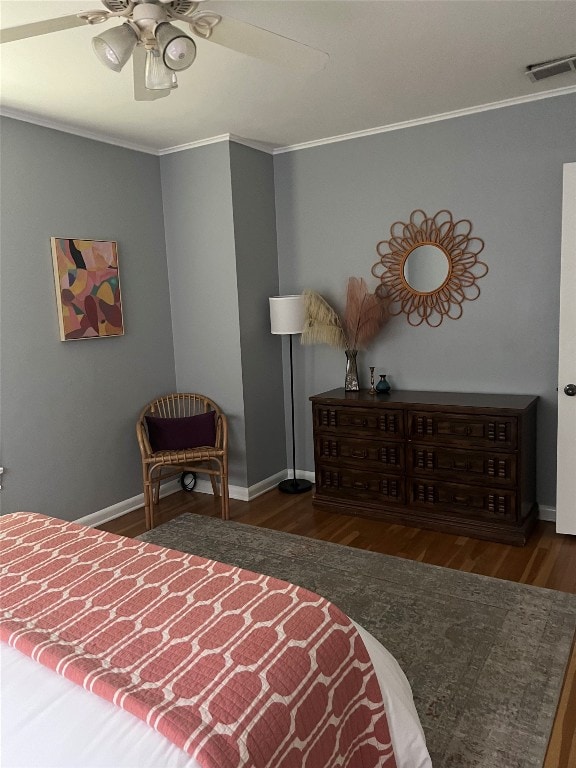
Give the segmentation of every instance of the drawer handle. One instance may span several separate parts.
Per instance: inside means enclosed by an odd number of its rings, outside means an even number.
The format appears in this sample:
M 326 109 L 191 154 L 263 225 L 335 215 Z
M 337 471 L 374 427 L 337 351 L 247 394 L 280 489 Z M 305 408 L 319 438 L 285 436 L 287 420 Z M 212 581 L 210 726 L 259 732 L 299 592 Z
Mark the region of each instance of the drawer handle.
M 453 469 L 456 470 L 461 470 L 465 471 L 469 469 L 468 462 L 464 460 L 457 461 L 459 460 L 454 460 L 453 463 Z
M 366 449 L 362 449 L 364 450 L 357 449 L 351 451 L 351 456 L 355 458 L 366 458 L 368 454 Z
M 460 495 L 455 495 L 453 498 L 456 503 L 468 506 L 469 504 L 469 497 Z
M 367 426 L 368 422 L 366 418 L 355 417 L 351 419 L 351 423 L 356 426 Z
M 363 490 L 368 490 L 369 486 L 368 483 L 363 482 L 359 481 L 354 481 L 353 483 L 353 487 L 356 488 Z

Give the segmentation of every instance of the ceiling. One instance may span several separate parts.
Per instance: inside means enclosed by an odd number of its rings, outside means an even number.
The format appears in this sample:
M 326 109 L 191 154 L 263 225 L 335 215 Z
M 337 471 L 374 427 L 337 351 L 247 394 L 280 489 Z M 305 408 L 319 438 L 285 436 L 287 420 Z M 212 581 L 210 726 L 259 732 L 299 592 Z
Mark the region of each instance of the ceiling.
M 202 8 L 260 26 L 329 53 L 328 65 L 321 72 L 309 73 L 264 62 L 201 39 L 197 40 L 198 54 L 192 67 L 178 75 L 179 87 L 166 98 L 151 102 L 133 101 L 131 68 L 128 64 L 120 74 L 104 68 L 91 51 L 91 38 L 100 31 L 119 23 L 114 21 L 94 27 L 82 27 L 1 45 L 0 103 L 3 113 L 125 145 L 159 152 L 229 134 L 273 150 L 475 108 L 500 102 L 514 102 L 549 92 L 576 92 L 576 72 L 564 74 L 533 84 L 524 73 L 529 64 L 576 53 L 576 0 L 344 0 L 336 3 L 329 0 L 241 0 L 222 2 L 203 2 Z M 2 28 L 101 7 L 98 0 L 0 0 L 0 24 Z

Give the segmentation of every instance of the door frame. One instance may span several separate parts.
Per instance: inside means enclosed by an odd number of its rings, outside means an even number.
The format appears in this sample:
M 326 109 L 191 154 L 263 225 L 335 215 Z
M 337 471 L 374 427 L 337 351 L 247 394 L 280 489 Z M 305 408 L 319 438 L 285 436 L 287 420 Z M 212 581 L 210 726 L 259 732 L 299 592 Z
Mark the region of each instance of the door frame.
M 576 163 L 568 163 L 563 165 L 563 188 L 559 332 L 558 393 L 557 479 L 556 528 L 557 533 L 576 535 L 576 396 L 567 396 L 564 392 L 564 387 L 570 383 L 576 384 L 576 266 Z

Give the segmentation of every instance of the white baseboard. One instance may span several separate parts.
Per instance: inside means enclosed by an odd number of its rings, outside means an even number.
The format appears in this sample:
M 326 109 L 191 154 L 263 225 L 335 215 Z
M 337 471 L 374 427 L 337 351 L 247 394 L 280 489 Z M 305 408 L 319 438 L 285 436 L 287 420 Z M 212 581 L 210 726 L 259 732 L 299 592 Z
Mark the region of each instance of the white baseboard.
M 539 505 L 539 519 L 546 521 L 552 522 L 556 522 L 556 508 L 551 506 L 545 505 Z
M 229 485 L 229 498 L 245 501 L 249 501 L 275 487 L 279 482 L 287 477 L 287 471 L 284 470 L 257 483 L 249 487 Z M 210 480 L 199 478 L 195 487 L 195 491 L 202 493 L 212 494 L 212 488 Z
M 144 497 L 142 493 L 76 520 L 73 522 L 92 527 L 97 526 L 122 516 L 144 505 Z M 229 485 L 229 498 L 245 501 L 250 501 L 275 487 L 280 482 L 289 476 L 288 470 L 284 470 L 249 487 Z M 182 490 L 179 481 L 175 479 L 167 482 L 162 485 L 160 493 L 161 498 Z M 212 494 L 212 488 L 210 480 L 198 478 L 194 492 Z M 308 479 L 314 482 L 315 478 L 314 472 L 306 472 L 297 470 L 297 476 Z
M 230 498 L 246 501 L 250 501 L 274 488 L 283 480 L 287 479 L 292 474 L 288 470 L 284 470 L 257 483 L 247 488 L 239 486 L 229 486 L 229 493 Z M 199 479 L 194 489 L 203 493 L 212 493 L 211 483 L 207 480 Z M 296 470 L 297 477 L 315 482 L 315 473 L 306 471 Z
M 74 521 L 80 524 L 93 527 L 117 518 L 144 505 L 143 493 L 115 504 Z M 229 486 L 229 498 L 245 501 L 250 501 L 272 489 L 280 482 L 290 476 L 289 470 L 284 470 L 249 487 L 233 485 Z M 556 508 L 548 505 L 539 505 L 539 518 L 545 521 L 556 522 Z M 160 494 L 162 498 L 181 490 L 179 480 L 172 480 L 163 484 Z M 194 492 L 212 494 L 212 488 L 209 480 L 198 479 Z M 315 472 L 296 470 L 297 477 L 315 482 Z
M 270 491 L 287 478 L 291 476 L 292 472 L 286 469 L 251 485 L 247 488 L 241 485 L 231 485 L 228 489 L 228 494 L 231 499 L 237 499 L 240 501 L 251 501 L 264 493 Z M 203 493 L 212 493 L 212 483 L 204 478 L 198 478 L 194 487 L 194 492 Z M 317 479 L 314 472 L 306 472 L 296 469 L 296 476 L 313 482 Z
M 142 493 L 135 496 L 73 521 L 76 523 L 92 527 L 96 526 L 117 518 L 129 512 L 144 506 L 144 495 Z M 161 498 L 181 490 L 181 487 L 178 480 L 170 480 L 162 485 L 160 493 Z

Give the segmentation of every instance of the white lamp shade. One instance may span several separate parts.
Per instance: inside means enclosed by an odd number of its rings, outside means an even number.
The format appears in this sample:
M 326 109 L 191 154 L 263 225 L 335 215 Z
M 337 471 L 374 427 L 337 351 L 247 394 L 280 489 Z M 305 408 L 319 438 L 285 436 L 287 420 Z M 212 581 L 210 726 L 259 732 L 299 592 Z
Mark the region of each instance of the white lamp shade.
M 114 71 L 119 72 L 129 59 L 138 41 L 137 34 L 129 24 L 125 23 L 120 26 L 109 29 L 94 37 L 92 41 L 93 50 L 100 61 L 106 66 Z
M 155 35 L 165 66 L 170 69 L 176 71 L 180 71 L 189 68 L 195 60 L 196 54 L 196 46 L 193 40 L 188 36 L 183 33 L 180 29 L 169 23 L 163 22 L 156 26 Z
M 290 295 L 286 296 L 271 297 L 269 300 L 270 306 L 271 333 L 284 335 L 289 334 L 298 334 L 303 332 L 305 321 L 305 304 L 303 295 Z

